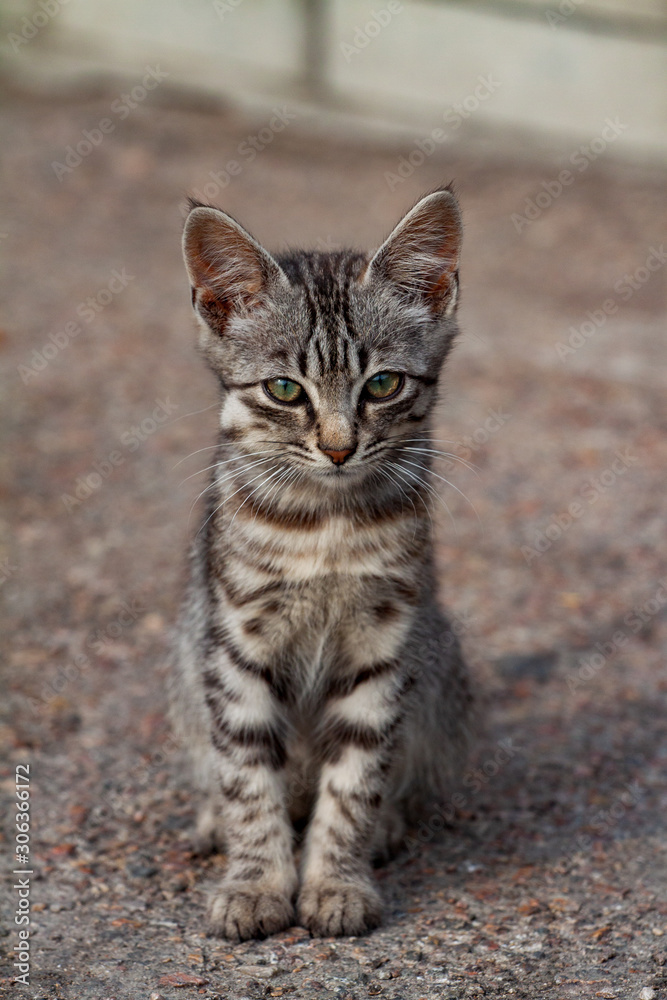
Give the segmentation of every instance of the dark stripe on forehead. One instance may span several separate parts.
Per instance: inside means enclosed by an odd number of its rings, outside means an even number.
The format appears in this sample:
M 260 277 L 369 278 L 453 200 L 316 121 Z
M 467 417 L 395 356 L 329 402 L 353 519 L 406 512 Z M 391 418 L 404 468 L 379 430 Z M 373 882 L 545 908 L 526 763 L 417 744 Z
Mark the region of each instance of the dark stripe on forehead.
M 355 252 L 343 251 L 334 253 L 298 252 L 277 258 L 293 285 L 300 286 L 303 292 L 304 305 L 307 311 L 310 337 L 316 353 L 320 376 L 329 371 L 337 371 L 340 365 L 351 369 L 353 361 L 349 346 L 359 339 L 352 314 L 351 293 L 355 279 L 359 276 L 366 262 L 366 256 Z M 305 354 L 299 355 L 299 369 L 302 375 L 308 374 L 307 366 L 309 354 L 311 365 L 316 363 L 315 355 L 310 355 L 310 343 Z M 362 370 L 366 367 L 367 353 L 364 348 L 359 348 L 359 363 Z M 346 344 L 341 335 L 343 328 L 347 333 Z
M 329 351 L 329 366 L 331 371 L 337 371 L 339 364 L 339 353 L 338 348 L 339 338 L 335 330 L 332 329 L 326 332 L 328 333 L 327 339 Z
M 358 334 L 353 321 L 350 298 L 350 281 L 348 280 L 345 285 L 342 301 L 343 312 L 343 316 L 346 328 L 352 338 L 356 340 L 358 339 Z
M 309 329 L 311 333 L 317 329 L 318 323 L 318 317 L 316 305 L 310 289 L 304 279 L 303 289 L 304 293 L 304 300 L 308 311 L 309 321 Z
M 320 339 L 318 335 L 314 339 L 314 344 L 317 355 L 319 366 L 319 374 L 322 375 L 325 370 L 325 362 L 324 357 L 320 343 Z
M 339 364 L 338 345 L 339 332 L 343 316 L 340 280 L 334 268 L 338 262 L 334 257 L 321 257 L 318 261 L 319 267 L 314 269 L 312 290 L 323 333 L 321 339 L 322 350 L 327 358 L 330 370 L 336 370 Z

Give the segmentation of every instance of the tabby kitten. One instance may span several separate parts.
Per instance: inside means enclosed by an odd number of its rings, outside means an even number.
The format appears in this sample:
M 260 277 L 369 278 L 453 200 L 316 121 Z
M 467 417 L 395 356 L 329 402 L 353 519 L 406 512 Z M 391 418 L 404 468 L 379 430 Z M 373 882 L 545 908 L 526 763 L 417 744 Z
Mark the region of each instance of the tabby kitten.
M 204 355 L 221 384 L 220 433 L 203 524 L 194 543 L 191 581 L 181 620 L 172 702 L 175 721 L 193 757 L 207 801 L 197 823 L 201 845 L 225 847 L 229 866 L 208 907 L 210 932 L 235 940 L 267 935 L 298 922 L 317 935 L 357 935 L 380 923 L 382 907 L 370 865 L 400 847 L 407 819 L 462 765 L 470 694 L 458 644 L 436 602 L 429 501 L 429 426 L 440 370 L 457 331 L 455 320 L 462 225 L 456 199 L 448 188 L 423 197 L 373 255 L 354 252 L 268 254 L 238 223 L 218 209 L 193 203 L 185 225 L 183 248 Z M 294 858 L 295 828 L 304 831 L 299 875 Z

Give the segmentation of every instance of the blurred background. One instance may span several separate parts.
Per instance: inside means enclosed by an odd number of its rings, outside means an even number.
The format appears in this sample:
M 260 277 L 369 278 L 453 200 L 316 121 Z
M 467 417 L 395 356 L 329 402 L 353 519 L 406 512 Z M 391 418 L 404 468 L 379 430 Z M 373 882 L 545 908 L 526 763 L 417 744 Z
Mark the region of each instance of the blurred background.
M 25 86 L 44 87 L 83 85 L 91 76 L 134 75 L 150 60 L 162 61 L 170 88 L 232 100 L 236 105 L 260 107 L 286 99 L 350 115 L 364 115 L 377 126 L 438 126 L 446 107 L 462 101 L 464 131 L 508 133 L 593 137 L 610 110 L 632 126 L 620 146 L 648 152 L 665 151 L 667 135 L 664 76 L 667 41 L 667 8 L 663 0 L 440 0 L 370 4 L 343 0 L 190 0 L 158 4 L 150 3 L 56 0 L 9 0 L 3 7 L 3 37 L 10 69 Z M 486 78 L 494 81 L 475 106 L 471 96 Z
M 667 4 L 664 0 L 238 0 L 5 0 L 0 11 L 0 267 L 1 449 L 0 584 L 4 637 L 1 790 L 9 795 L 15 762 L 31 761 L 38 796 L 33 845 L 41 868 L 34 984 L 64 996 L 134 996 L 165 973 L 159 939 L 170 926 L 170 955 L 180 968 L 219 984 L 217 967 L 233 978 L 237 961 L 224 944 L 207 943 L 209 966 L 201 958 L 201 885 L 220 861 L 193 862 L 186 850 L 193 803 L 165 717 L 164 677 L 169 633 L 181 593 L 187 542 L 195 534 L 216 425 L 217 385 L 199 360 L 179 239 L 188 194 L 226 209 L 270 249 L 376 247 L 421 194 L 453 180 L 465 219 L 460 342 L 447 367 L 433 437 L 454 457 L 437 465 L 436 541 L 442 591 L 473 667 L 485 712 L 464 804 L 448 834 L 427 830 L 421 856 L 404 859 L 382 876 L 391 905 L 374 945 L 403 964 L 400 996 L 455 996 L 539 996 L 546 975 L 559 997 L 582 996 L 578 981 L 597 982 L 595 996 L 657 996 L 665 966 L 664 851 L 667 601 L 664 482 L 667 454 L 666 356 Z M 333 996 L 317 954 L 275 984 Z M 456 928 L 459 950 L 433 936 L 433 926 Z M 350 942 L 325 967 L 359 962 Z M 256 946 L 249 963 L 271 961 L 271 942 Z M 475 975 L 478 993 L 447 990 Z M 521 749 L 498 757 L 501 740 Z

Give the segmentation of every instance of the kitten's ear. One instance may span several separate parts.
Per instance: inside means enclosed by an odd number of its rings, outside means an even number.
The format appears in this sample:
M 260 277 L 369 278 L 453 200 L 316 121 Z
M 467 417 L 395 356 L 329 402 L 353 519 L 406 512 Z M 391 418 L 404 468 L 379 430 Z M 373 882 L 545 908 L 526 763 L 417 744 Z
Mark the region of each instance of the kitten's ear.
M 462 239 L 462 222 L 457 200 L 450 190 L 440 190 L 424 197 L 402 220 L 372 258 L 366 272 L 365 282 L 382 279 L 391 283 L 399 294 L 412 301 L 418 301 L 428 305 L 435 317 L 451 313 L 455 308 L 458 290 L 458 270 Z
M 185 264 L 193 290 L 193 303 L 202 306 L 205 311 L 214 310 L 216 314 L 238 311 L 245 312 L 266 297 L 277 284 L 286 283 L 287 279 L 276 262 L 239 224 L 220 210 L 210 207 L 198 206 L 193 208 L 187 218 L 182 241 Z

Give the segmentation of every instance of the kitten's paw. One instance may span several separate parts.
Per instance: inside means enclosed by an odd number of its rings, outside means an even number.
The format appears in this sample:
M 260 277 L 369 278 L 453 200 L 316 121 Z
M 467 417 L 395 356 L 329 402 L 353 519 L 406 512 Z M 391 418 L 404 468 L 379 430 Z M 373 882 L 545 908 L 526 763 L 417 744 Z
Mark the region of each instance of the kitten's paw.
M 382 916 L 382 902 L 379 894 L 371 883 L 360 878 L 357 882 L 330 879 L 304 884 L 298 902 L 299 923 L 308 929 L 313 935 L 324 936 L 358 935 L 365 933 L 380 925 Z
M 226 938 L 233 941 L 239 941 L 254 938 L 262 938 L 294 925 L 294 908 L 289 894 L 243 882 L 223 882 L 210 897 L 208 909 L 208 926 L 209 934 Z

